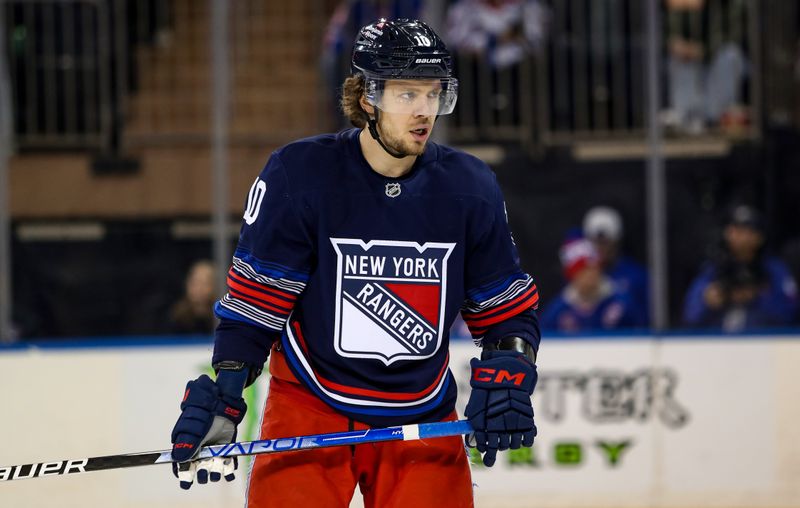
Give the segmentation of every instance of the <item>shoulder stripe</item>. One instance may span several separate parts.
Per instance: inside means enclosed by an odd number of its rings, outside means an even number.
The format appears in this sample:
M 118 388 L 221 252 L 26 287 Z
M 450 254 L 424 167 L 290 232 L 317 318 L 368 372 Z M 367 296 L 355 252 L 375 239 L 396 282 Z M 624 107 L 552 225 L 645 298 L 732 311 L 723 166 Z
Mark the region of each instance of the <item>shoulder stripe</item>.
M 256 258 L 252 253 L 240 247 L 235 250 L 234 257 L 239 259 L 246 263 L 259 273 L 275 279 L 287 279 L 305 283 L 309 281 L 309 271 L 294 269 L 277 263 L 271 262 Z
M 272 331 L 279 331 L 283 328 L 284 319 L 279 319 L 268 313 L 261 311 L 256 307 L 240 300 L 233 299 L 229 295 L 225 295 L 215 306 L 215 313 L 220 317 L 226 317 L 237 320 L 250 322 Z
M 463 319 L 467 325 L 474 340 L 479 342 L 491 326 L 511 318 L 530 308 L 537 308 L 539 300 L 538 290 L 529 275 L 522 272 L 518 272 L 511 276 L 492 284 L 487 285 L 477 290 L 470 291 L 461 311 Z M 473 300 L 479 296 L 484 299 L 480 301 Z
M 241 258 L 234 256 L 227 278 L 228 291 L 214 308 L 218 315 L 251 322 L 273 331 L 281 331 L 293 309 L 299 295 L 305 289 L 305 282 L 283 278 L 274 278 L 259 272 L 250 264 Z M 275 275 L 289 273 L 284 270 L 283 272 L 269 271 Z M 258 267 L 263 271 L 265 266 L 262 262 Z M 243 252 L 237 249 L 237 253 Z
M 519 294 L 525 292 L 529 286 L 533 285 L 532 279 L 526 274 L 520 273 L 518 277 L 513 277 L 506 279 L 500 284 L 496 284 L 489 290 L 483 290 L 479 292 L 468 292 L 468 297 L 464 305 L 464 309 L 469 312 L 477 313 L 489 308 L 497 306 Z
M 246 278 L 255 282 L 298 294 L 301 293 L 305 286 L 305 281 L 296 281 L 286 278 L 275 278 L 260 274 L 249 264 L 240 258 L 234 256 L 233 261 L 233 267 Z
M 246 301 L 278 317 L 288 317 L 289 311 L 274 306 L 260 300 L 239 292 L 233 288 L 229 288 L 229 295 L 230 297 Z
M 230 289 L 234 289 L 251 297 L 258 299 L 290 312 L 297 297 L 295 294 L 277 291 L 266 286 L 257 286 L 240 277 L 232 270 L 228 274 L 227 282 Z
M 508 310 L 489 319 L 484 320 L 478 324 L 465 320 L 470 332 L 475 340 L 482 338 L 491 326 L 511 318 L 530 308 L 537 308 L 539 298 L 538 293 L 527 298 Z
M 478 313 L 466 312 L 463 313 L 465 320 L 468 320 L 478 326 L 480 326 L 494 315 L 510 307 L 514 306 L 527 299 L 532 298 L 538 303 L 538 291 L 536 285 L 532 285 L 524 293 L 516 297 L 512 300 L 498 306 L 490 308 Z

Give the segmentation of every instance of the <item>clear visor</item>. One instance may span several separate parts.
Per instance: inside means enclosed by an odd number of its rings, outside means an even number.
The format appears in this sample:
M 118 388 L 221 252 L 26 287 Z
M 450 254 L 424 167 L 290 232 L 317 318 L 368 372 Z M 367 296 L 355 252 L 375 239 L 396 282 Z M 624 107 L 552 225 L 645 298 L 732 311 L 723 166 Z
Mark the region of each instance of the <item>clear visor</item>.
M 396 79 L 366 78 L 366 98 L 368 103 L 383 111 L 390 113 L 408 114 L 418 116 L 425 116 L 446 115 L 452 113 L 456 104 L 458 92 L 458 80 L 454 78 L 435 79 Z

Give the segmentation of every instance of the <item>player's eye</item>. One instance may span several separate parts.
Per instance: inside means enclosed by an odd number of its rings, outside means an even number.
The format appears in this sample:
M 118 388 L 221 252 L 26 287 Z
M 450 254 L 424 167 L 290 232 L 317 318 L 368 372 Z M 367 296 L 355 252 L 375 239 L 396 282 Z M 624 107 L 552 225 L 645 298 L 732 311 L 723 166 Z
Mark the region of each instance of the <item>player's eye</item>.
M 416 92 L 412 92 L 408 91 L 410 92 L 405 92 L 398 95 L 398 99 L 402 101 L 402 102 L 406 102 L 408 103 L 413 102 L 416 97 Z

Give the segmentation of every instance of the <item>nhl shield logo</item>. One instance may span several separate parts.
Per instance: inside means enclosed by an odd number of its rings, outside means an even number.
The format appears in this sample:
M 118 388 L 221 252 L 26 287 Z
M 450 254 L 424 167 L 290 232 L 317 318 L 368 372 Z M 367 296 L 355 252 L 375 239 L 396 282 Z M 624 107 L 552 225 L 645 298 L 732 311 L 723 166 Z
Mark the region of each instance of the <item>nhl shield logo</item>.
M 344 357 L 377 359 L 388 365 L 399 360 L 420 360 L 433 356 L 441 345 L 444 326 L 445 301 L 447 290 L 447 263 L 455 243 L 426 243 L 421 245 L 415 242 L 374 240 L 366 243 L 359 239 L 330 238 L 337 255 L 336 313 L 333 339 L 337 353 Z
M 393 198 L 399 196 L 402 190 L 400 183 L 386 183 L 385 190 L 385 194 L 389 197 Z

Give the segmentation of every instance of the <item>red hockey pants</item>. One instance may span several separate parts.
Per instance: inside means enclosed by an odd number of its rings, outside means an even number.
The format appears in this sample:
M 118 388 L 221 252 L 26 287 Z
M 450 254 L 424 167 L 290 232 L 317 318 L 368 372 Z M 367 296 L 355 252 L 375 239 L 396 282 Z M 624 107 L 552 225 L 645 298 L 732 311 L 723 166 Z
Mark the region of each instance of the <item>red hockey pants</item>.
M 473 506 L 471 474 L 462 438 L 455 436 L 427 440 L 386 442 L 263 455 L 257 456 L 251 473 L 248 494 L 248 508 L 287 507 L 332 508 L 348 508 L 357 484 L 363 494 L 365 508 L 465 508 Z M 368 427 L 337 413 L 296 381 L 280 352 L 273 350 L 270 365 L 272 376 L 261 431 L 262 439 L 364 429 Z M 447 420 L 457 418 L 454 412 Z

